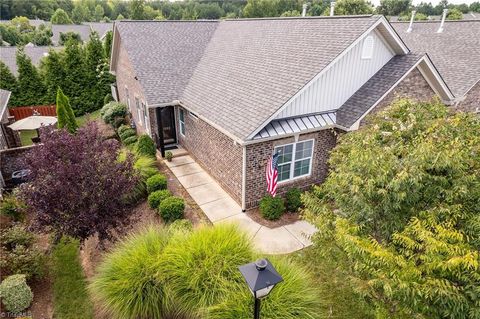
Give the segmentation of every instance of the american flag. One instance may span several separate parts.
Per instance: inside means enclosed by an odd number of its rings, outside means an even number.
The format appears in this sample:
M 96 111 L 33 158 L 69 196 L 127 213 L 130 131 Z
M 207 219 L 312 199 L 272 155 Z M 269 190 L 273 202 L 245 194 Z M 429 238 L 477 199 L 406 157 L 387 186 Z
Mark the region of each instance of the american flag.
M 277 153 L 270 158 L 269 159 L 267 163 L 266 172 L 267 190 L 274 198 L 276 195 L 277 188 L 278 170 L 278 160 L 279 154 Z

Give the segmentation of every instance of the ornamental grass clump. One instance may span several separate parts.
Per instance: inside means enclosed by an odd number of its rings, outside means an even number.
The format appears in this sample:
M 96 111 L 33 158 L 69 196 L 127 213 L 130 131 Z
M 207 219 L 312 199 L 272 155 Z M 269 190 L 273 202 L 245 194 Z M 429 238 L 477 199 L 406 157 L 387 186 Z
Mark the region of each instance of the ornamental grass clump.
M 171 196 L 166 198 L 167 199 L 162 200 L 158 207 L 161 216 L 165 222 L 172 222 L 176 220 L 180 219 L 184 217 L 185 204 L 183 198 Z
M 94 300 L 108 313 L 115 317 L 132 319 L 139 318 L 164 318 L 166 294 L 163 283 L 157 276 L 159 269 L 156 264 L 162 259 L 162 253 L 169 239 L 167 230 L 157 226 L 149 226 L 145 230 L 129 236 L 121 242 L 109 253 L 105 257 L 103 263 L 99 266 L 97 275 L 93 279 L 89 289 Z
M 136 153 L 139 155 L 154 157 L 156 156 L 156 148 L 155 143 L 151 137 L 145 134 L 142 134 L 138 139 L 138 141 L 136 147 Z
M 33 294 L 30 288 L 27 284 L 25 275 L 18 274 L 7 277 L 3 280 L 0 285 L 0 296 L 4 305 L 6 310 L 13 313 L 18 313 L 28 308 L 33 300 Z
M 166 190 L 160 190 L 153 192 L 150 194 L 149 195 L 147 201 L 150 207 L 154 209 L 158 208 L 162 201 L 171 196 L 172 196 L 172 194 L 169 190 L 165 189 Z
M 199 310 L 219 303 L 230 294 L 234 283 L 244 283 L 237 266 L 251 261 L 253 257 L 253 251 L 248 237 L 236 227 L 231 225 L 219 225 L 214 227 L 205 227 L 191 233 L 178 235 L 173 237 L 157 264 L 159 277 L 168 285 L 171 296 L 177 303 L 177 307 L 192 315 L 197 314 Z
M 167 179 L 164 175 L 160 174 L 155 174 L 147 179 L 146 181 L 147 191 L 149 194 L 155 191 L 165 189 L 167 188 Z

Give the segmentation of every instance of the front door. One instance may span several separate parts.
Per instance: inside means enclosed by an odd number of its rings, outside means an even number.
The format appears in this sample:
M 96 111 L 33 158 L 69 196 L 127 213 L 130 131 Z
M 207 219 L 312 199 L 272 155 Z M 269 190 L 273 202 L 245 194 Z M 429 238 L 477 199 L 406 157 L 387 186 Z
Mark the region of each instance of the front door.
M 169 106 L 161 108 L 161 127 L 163 134 L 163 143 L 166 147 L 170 144 L 175 144 L 176 142 L 176 133 L 175 122 L 174 107 L 172 106 Z

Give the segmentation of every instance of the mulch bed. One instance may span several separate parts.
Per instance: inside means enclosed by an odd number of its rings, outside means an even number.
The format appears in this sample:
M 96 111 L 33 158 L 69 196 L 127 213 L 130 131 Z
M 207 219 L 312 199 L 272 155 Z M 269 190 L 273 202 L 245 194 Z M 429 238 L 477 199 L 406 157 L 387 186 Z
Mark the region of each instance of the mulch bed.
M 295 222 L 300 219 L 300 217 L 298 213 L 293 213 L 287 212 L 281 216 L 278 220 L 273 221 L 264 219 L 260 212 L 261 211 L 257 208 L 254 209 L 246 210 L 246 214 L 256 222 L 260 224 L 269 228 L 274 228 L 291 224 Z

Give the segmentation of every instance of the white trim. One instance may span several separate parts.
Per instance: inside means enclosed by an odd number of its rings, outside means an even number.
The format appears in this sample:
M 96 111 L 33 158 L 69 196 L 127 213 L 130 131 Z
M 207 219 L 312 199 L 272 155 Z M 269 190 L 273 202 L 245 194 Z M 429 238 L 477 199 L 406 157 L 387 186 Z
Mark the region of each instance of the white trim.
M 375 47 L 375 38 L 371 35 L 369 35 L 365 37 L 365 38 L 362 45 L 361 59 L 366 60 L 370 60 L 373 58 L 373 54 Z
M 186 110 L 182 108 L 177 109 L 179 110 L 178 120 L 179 126 L 179 132 L 182 137 L 185 137 L 186 129 L 185 121 L 186 113 L 185 115 Z M 183 120 L 182 122 L 181 115 L 183 112 Z M 183 128 L 184 132 L 182 132 L 182 125 L 183 123 Z
M 425 62 L 428 67 L 432 72 L 435 78 L 445 92 L 447 96 L 452 101 L 455 97 L 433 64 L 428 55 L 429 54 L 425 54 L 425 56 L 416 64 L 420 64 L 422 61 Z M 438 94 L 436 95 L 442 96 L 437 91 L 435 87 L 436 86 L 431 85 L 428 75 L 424 74 L 424 72 L 419 68 L 420 71 L 434 91 Z M 448 102 L 450 101 L 446 101 L 444 102 Z
M 135 108 L 137 119 L 137 123 L 138 121 L 139 125 L 143 127 L 142 120 L 143 113 L 141 109 L 140 102 L 140 98 L 135 94 L 134 93 Z
M 322 76 L 350 51 L 371 32 L 377 28 L 381 23 L 396 41 L 402 49 L 403 54 L 407 54 L 409 50 L 401 40 L 397 34 L 393 31 L 393 27 L 388 23 L 386 19 L 382 16 L 371 26 L 361 35 L 354 41 L 350 45 L 350 46 L 343 51 L 325 67 L 318 73 L 298 91 L 292 96 L 276 111 L 245 139 L 251 140 L 254 136 L 274 119 L 280 113 L 295 99 L 303 93 L 312 83 Z M 388 40 L 386 39 L 386 40 L 388 44 Z
M 290 143 L 283 144 L 274 146 L 274 154 L 276 148 L 290 146 L 288 145 L 293 145 L 292 150 L 292 158 L 289 164 L 290 166 L 290 175 L 288 179 L 282 181 L 278 181 L 278 184 L 282 184 L 297 180 L 298 179 L 305 178 L 311 176 L 312 172 L 314 154 L 315 146 L 315 139 L 307 139 L 305 140 L 297 141 Z M 309 142 L 312 141 L 312 148 L 310 157 L 300 159 L 296 160 L 296 152 L 297 144 Z M 308 172 L 309 173 L 294 177 L 295 163 L 299 161 L 305 160 L 306 159 L 310 159 Z M 281 163 L 277 165 L 282 165 Z
M 429 61 L 428 56 L 425 55 L 402 76 L 394 85 L 390 87 L 388 91 L 381 96 L 358 120 L 347 130 L 351 131 L 356 130 L 359 128 L 360 123 L 379 103 L 392 91 L 397 87 L 399 83 L 403 81 L 422 61 Z M 432 69 L 432 73 L 436 76 L 436 80 L 441 84 L 442 88 L 446 88 L 447 95 L 451 95 L 453 99 L 453 95 L 438 74 L 431 64 L 427 63 L 428 66 Z M 431 87 L 435 92 L 435 88 L 428 82 L 427 77 L 426 78 L 422 72 L 422 77 L 423 75 Z
M 109 70 L 111 74 L 115 75 L 115 71 L 116 72 L 113 68 L 114 50 L 117 54 L 117 51 L 115 47 L 115 39 L 117 35 L 116 28 L 116 23 L 114 20 L 113 26 L 112 43 L 111 42 L 112 47 L 111 48 L 111 52 L 109 64 Z M 115 57 L 116 55 L 115 53 Z

